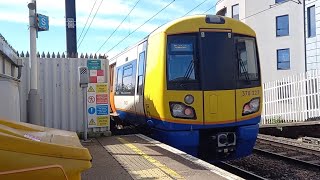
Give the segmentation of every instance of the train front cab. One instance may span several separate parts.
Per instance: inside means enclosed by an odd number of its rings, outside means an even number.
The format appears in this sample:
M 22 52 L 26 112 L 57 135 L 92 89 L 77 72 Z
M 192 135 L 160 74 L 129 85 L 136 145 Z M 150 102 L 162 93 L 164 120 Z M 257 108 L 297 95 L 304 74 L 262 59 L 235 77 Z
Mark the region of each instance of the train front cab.
M 154 137 L 160 140 L 189 153 L 207 160 L 234 159 L 251 154 L 258 132 L 258 126 L 261 116 L 261 107 L 262 95 L 260 69 L 256 39 L 254 31 L 244 24 L 233 19 L 207 16 L 198 16 L 194 18 L 186 18 L 172 23 L 150 35 L 148 41 L 148 52 L 146 69 L 145 92 L 145 110 L 148 122 L 155 130 Z

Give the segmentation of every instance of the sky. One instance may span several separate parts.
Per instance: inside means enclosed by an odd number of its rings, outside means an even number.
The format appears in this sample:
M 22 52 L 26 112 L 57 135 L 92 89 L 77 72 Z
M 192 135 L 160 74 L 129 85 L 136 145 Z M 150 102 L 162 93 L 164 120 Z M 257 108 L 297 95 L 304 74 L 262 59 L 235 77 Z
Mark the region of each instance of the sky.
M 174 0 L 140 0 L 130 15 L 108 41 L 103 47 L 102 45 L 131 10 L 138 0 L 76 0 L 77 22 L 78 53 L 96 53 L 105 54 L 112 57 L 126 48 L 134 44 L 142 39 L 155 29 L 168 22 L 182 16 L 200 4 L 202 4 L 187 15 L 202 14 L 208 10 L 207 14 L 214 14 L 215 10 L 214 5 L 217 0 L 176 0 L 169 6 L 117 46 L 113 48 L 117 43 L 125 37 L 167 5 Z M 0 0 L 0 32 L 13 47 L 19 52 L 24 51 L 29 51 L 29 46 L 28 11 L 27 4 L 32 0 Z M 65 0 L 37 0 L 37 12 L 44 15 L 49 16 L 49 22 L 50 26 L 49 31 L 39 32 L 37 42 L 37 49 L 40 53 L 45 52 L 45 54 L 55 52 L 66 52 L 65 14 Z M 88 31 L 87 29 L 92 20 L 92 24 Z M 91 17 L 88 19 L 91 9 L 92 9 Z M 88 21 L 86 29 L 84 29 L 87 19 Z M 83 30 L 81 40 L 79 37 Z M 92 18 L 97 11 L 97 13 L 94 19 Z M 101 51 L 97 50 L 102 46 Z M 83 35 L 87 31 L 86 37 Z M 100 3 L 100 8 L 98 9 Z

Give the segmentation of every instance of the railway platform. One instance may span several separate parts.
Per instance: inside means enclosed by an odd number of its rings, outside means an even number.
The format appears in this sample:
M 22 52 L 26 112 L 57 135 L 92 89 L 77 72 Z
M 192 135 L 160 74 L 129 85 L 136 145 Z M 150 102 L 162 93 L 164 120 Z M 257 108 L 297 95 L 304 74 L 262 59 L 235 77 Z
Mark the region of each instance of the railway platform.
M 311 137 L 320 138 L 320 133 L 319 135 L 320 129 L 320 120 L 316 120 L 314 121 L 294 122 L 283 123 L 275 124 L 270 124 L 260 125 L 259 129 L 259 133 L 262 134 L 276 136 L 290 138 L 294 138 L 294 139 L 302 137 Z
M 140 134 L 134 134 L 132 135 L 127 135 L 104 137 L 93 139 L 89 142 L 82 142 L 83 146 L 89 149 L 92 157 L 92 168 L 82 173 L 82 179 L 86 180 L 105 179 L 119 179 L 123 180 L 130 179 L 203 179 L 243 179 L 235 175 L 187 154 L 179 150 Z

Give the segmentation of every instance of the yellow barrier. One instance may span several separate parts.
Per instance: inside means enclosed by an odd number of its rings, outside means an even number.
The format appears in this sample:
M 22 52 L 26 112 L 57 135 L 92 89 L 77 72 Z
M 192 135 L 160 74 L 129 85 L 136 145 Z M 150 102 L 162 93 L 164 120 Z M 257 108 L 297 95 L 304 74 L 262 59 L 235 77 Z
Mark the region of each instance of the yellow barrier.
M 21 179 L 18 172 L 22 171 L 24 169 L 29 169 L 43 167 L 51 167 L 51 165 L 60 165 L 69 180 L 76 180 L 81 179 L 81 172 L 92 167 L 91 160 L 92 158 L 88 150 L 82 146 L 76 133 L 72 132 L 43 127 L 25 123 L 10 122 L 8 121 L 0 120 L 0 179 L 4 179 L 9 174 L 5 174 L 5 172 L 16 172 L 17 176 L 10 175 L 12 177 L 18 177 L 9 179 Z M 22 179 L 28 179 L 27 177 L 34 179 L 61 179 L 62 175 L 56 168 L 43 168 L 45 169 L 37 170 L 23 172 L 28 175 Z

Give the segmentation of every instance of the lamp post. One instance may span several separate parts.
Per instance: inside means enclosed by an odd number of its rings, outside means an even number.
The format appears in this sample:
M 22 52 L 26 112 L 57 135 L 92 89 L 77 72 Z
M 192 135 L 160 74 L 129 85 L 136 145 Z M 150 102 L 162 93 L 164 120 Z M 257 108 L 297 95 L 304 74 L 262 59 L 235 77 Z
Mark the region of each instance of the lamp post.
M 29 60 L 31 63 L 31 67 L 30 86 L 30 90 L 28 96 L 28 111 L 29 113 L 28 118 L 28 122 L 33 124 L 40 125 L 41 125 L 40 104 L 40 96 L 38 92 L 38 61 L 36 53 L 37 52 L 36 41 L 37 36 L 36 15 L 36 1 L 34 0 L 30 0 L 32 1 L 28 4 L 29 12 L 29 18 L 30 40 L 30 55 Z

